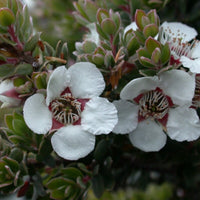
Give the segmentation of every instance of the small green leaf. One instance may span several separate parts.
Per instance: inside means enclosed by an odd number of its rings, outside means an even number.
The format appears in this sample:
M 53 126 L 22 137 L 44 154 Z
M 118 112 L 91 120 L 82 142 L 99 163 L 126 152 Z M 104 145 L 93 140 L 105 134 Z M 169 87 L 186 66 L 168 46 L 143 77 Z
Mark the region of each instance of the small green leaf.
M 157 26 L 154 24 L 148 24 L 150 25 L 146 25 L 143 30 L 143 33 L 146 38 L 151 37 L 149 36 L 154 37 L 158 34 L 159 30 L 158 26 Z
M 107 19 L 102 20 L 101 25 L 101 29 L 102 27 L 103 32 L 109 35 L 111 35 L 115 33 L 116 31 L 116 26 L 112 19 L 107 18 Z
M 168 61 L 170 57 L 170 52 L 171 54 L 170 49 L 168 43 L 164 43 L 166 44 L 162 46 L 161 55 L 161 60 L 162 64 L 166 64 Z
M 2 77 L 6 78 L 12 75 L 13 75 L 15 68 L 13 65 L 7 64 L 3 64 L 5 65 L 0 65 L 0 77 Z
M 65 187 L 69 185 L 75 184 L 74 181 L 61 177 L 57 177 L 57 178 L 52 179 L 48 182 L 46 186 L 47 186 L 47 188 L 51 190 L 55 190 L 59 188 L 64 186 Z
M 161 56 L 161 52 L 160 48 L 155 48 L 155 49 L 152 54 L 151 59 L 155 64 L 159 64 L 158 63 L 160 60 Z
M 150 37 L 146 40 L 145 45 L 145 46 L 150 54 L 152 54 L 155 49 L 156 48 L 160 48 L 161 50 L 161 46 L 160 42 L 151 37 Z
M 93 53 L 95 50 L 97 46 L 96 45 L 93 41 L 87 40 L 83 42 L 83 49 L 85 53 Z
M 144 27 L 142 21 L 142 17 L 145 16 L 146 16 L 146 14 L 143 10 L 137 9 L 135 13 L 135 19 L 136 23 L 140 30 L 143 30 Z
M 101 140 L 97 145 L 95 150 L 94 153 L 94 158 L 99 162 L 103 162 L 105 158 L 109 151 L 109 141 L 107 140 Z
M 100 25 L 98 24 L 96 24 L 96 28 L 99 35 L 104 38 L 104 39 L 109 40 L 108 36 L 104 33 Z
M 18 75 L 29 75 L 33 72 L 33 68 L 31 64 L 30 64 L 24 63 L 26 64 L 19 64 L 15 69 L 15 74 Z
M 81 171 L 76 168 L 72 167 L 66 167 L 68 168 L 63 168 L 61 171 L 64 175 L 65 178 L 72 179 L 74 181 L 76 181 L 78 177 L 83 177 L 83 175 Z
M 33 51 L 35 48 L 39 40 L 40 34 L 41 33 L 37 33 L 29 39 L 25 44 L 24 47 L 24 51 Z
M 99 8 L 97 12 L 97 19 L 99 23 L 100 25 L 104 19 L 109 18 L 109 14 L 107 10 L 105 9 Z
M 0 25 L 5 26 L 9 26 L 15 22 L 15 17 L 12 11 L 8 8 L 4 7 L 5 8 L 0 8 Z
M 12 149 L 10 153 L 9 157 L 15 160 L 20 163 L 23 159 L 23 153 L 21 149 L 16 147 Z
M 101 197 L 103 193 L 105 188 L 104 189 L 104 184 L 102 176 L 99 174 L 95 175 L 92 179 L 92 188 L 94 193 L 97 198 L 100 198 Z
M 2 160 L 9 166 L 10 170 L 12 170 L 13 173 L 16 173 L 19 169 L 19 165 L 17 161 L 12 159 L 12 158 L 7 157 L 3 157 Z

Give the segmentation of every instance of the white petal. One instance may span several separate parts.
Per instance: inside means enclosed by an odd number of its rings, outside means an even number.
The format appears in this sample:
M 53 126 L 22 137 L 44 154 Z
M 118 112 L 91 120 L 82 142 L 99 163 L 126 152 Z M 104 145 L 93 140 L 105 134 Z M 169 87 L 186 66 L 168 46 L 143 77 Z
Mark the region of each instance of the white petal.
M 166 140 L 167 138 L 162 129 L 163 128 L 150 119 L 148 119 L 139 123 L 138 126 L 136 130 L 129 134 L 129 138 L 131 142 L 133 145 L 134 146 L 146 152 L 158 151 L 162 148 L 163 148 L 166 143 Z
M 155 76 L 153 77 L 144 77 L 135 79 L 129 82 L 122 90 L 120 94 L 121 99 L 130 100 L 132 100 L 139 95 L 150 90 L 154 90 L 155 89 L 159 86 L 159 82 L 157 77 Z
M 105 84 L 104 79 L 101 73 L 97 67 L 93 64 L 88 62 L 80 62 L 71 66 L 68 70 L 71 76 L 71 85 L 70 89 L 71 89 L 73 95 L 77 98 L 89 98 L 93 97 L 98 96 L 102 93 L 105 87 Z
M 169 114 L 167 125 L 167 132 L 170 138 L 179 141 L 192 141 L 197 139 L 200 135 L 200 129 L 199 118 L 197 115 L 195 110 L 186 106 L 182 106 L 184 107 L 178 107 L 174 109 L 170 109 Z
M 160 26 L 163 27 L 164 31 L 173 39 L 174 38 L 182 38 L 181 42 L 186 42 L 191 40 L 195 38 L 197 35 L 198 34 L 196 30 L 193 28 L 185 24 L 178 22 L 165 22 Z
M 52 146 L 56 153 L 61 157 L 65 159 L 72 160 L 76 160 L 83 157 L 87 156 L 94 148 L 95 144 L 95 136 L 85 131 L 78 125 L 74 126 L 70 125 L 60 129 L 52 136 L 51 140 Z
M 180 61 L 184 67 L 189 68 L 191 72 L 196 73 L 200 73 L 200 58 L 194 59 L 194 60 L 184 56 L 183 55 L 180 59 Z
M 198 40 L 196 40 L 192 47 L 190 54 L 191 52 L 191 58 L 196 59 L 196 58 L 200 58 L 200 53 L 199 55 L 200 49 L 200 41 Z
M 50 102 L 57 97 L 59 97 L 62 92 L 69 86 L 70 81 L 70 77 L 65 66 L 60 66 L 54 70 L 50 76 L 47 87 L 47 92 L 46 103 L 48 107 L 50 103 Z
M 12 81 L 8 79 L 3 81 L 0 83 L 0 94 L 1 94 L 14 88 L 13 81 Z
M 24 116 L 25 121 L 27 125 L 30 129 L 36 133 L 41 134 L 45 134 L 51 129 L 52 125 L 52 114 L 49 110 L 45 103 L 45 99 L 43 95 L 41 94 L 34 94 L 34 95 L 28 98 L 25 102 L 23 110 Z
M 116 125 L 118 120 L 117 115 L 117 111 L 114 105 L 115 104 L 110 103 L 107 99 L 99 97 L 95 97 L 90 100 L 90 101 L 86 103 L 84 110 L 82 113 L 81 124 L 84 130 L 85 130 L 95 135 L 106 134 L 110 133 L 113 129 L 115 125 Z
M 136 31 L 138 27 L 137 26 L 136 22 L 132 22 L 132 23 L 125 27 L 124 32 L 124 36 L 126 33 L 127 32 L 132 29 L 134 31 Z
M 163 88 L 164 93 L 170 97 L 171 97 L 172 100 L 174 104 L 181 105 L 183 105 L 191 102 L 192 99 L 194 94 L 195 84 L 195 78 L 194 76 L 190 76 L 188 73 L 181 70 L 171 70 L 160 74 L 160 86 L 162 90 Z
M 14 106 L 14 107 L 19 105 L 21 101 L 20 99 L 13 98 L 2 95 L 0 95 L 0 100 L 3 104 L 2 103 L 1 108 L 9 107 L 12 106 L 10 107 Z
M 134 104 L 124 100 L 118 100 L 120 101 L 115 101 L 113 102 L 116 108 L 117 108 L 118 114 L 118 122 L 114 129 L 113 130 L 114 133 L 120 134 L 124 134 L 129 133 L 134 130 L 136 129 L 138 122 L 138 106 Z

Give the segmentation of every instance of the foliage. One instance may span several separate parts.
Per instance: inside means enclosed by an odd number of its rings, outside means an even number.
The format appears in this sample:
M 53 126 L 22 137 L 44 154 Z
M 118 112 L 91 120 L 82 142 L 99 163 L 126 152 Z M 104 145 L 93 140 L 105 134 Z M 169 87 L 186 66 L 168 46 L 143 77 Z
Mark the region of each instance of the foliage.
M 171 1 L 163 0 L 103 0 L 88 0 L 66 1 L 62 0 L 54 1 L 37 1 L 33 8 L 29 11 L 28 7 L 18 0 L 0 0 L 0 75 L 1 81 L 12 80 L 14 91 L 9 97 L 20 100 L 17 107 L 1 108 L 0 113 L 0 195 L 5 195 L 17 192 L 18 197 L 24 196 L 28 199 L 56 199 L 60 200 L 65 199 L 73 200 L 90 199 L 150 200 L 189 199 L 194 200 L 199 199 L 200 193 L 198 188 L 200 183 L 199 169 L 200 155 L 199 149 L 200 145 L 199 141 L 187 142 L 178 142 L 168 138 L 166 146 L 158 152 L 151 152 L 147 153 L 137 149 L 132 146 L 127 135 L 123 135 L 111 133 L 107 135 L 100 135 L 96 137 L 95 149 L 84 158 L 74 161 L 63 159 L 56 154 L 51 145 L 52 129 L 47 135 L 35 134 L 26 123 L 23 114 L 23 106 L 25 101 L 36 93 L 46 95 L 50 75 L 59 65 L 65 65 L 68 69 L 71 64 L 78 62 L 90 62 L 96 65 L 103 75 L 106 82 L 106 88 L 101 96 L 112 102 L 119 99 L 122 88 L 131 80 L 140 77 L 146 76 L 150 77 L 172 69 L 183 69 L 183 66 L 170 63 L 171 54 L 172 50 L 169 43 L 164 43 L 155 37 L 160 33 L 160 27 L 163 21 L 180 21 L 196 28 L 200 32 L 200 15 L 198 11 L 200 3 L 196 0 L 192 4 L 186 0 Z M 133 21 L 137 22 L 137 30 L 129 30 L 125 33 L 125 27 Z M 187 68 L 183 70 L 189 72 Z

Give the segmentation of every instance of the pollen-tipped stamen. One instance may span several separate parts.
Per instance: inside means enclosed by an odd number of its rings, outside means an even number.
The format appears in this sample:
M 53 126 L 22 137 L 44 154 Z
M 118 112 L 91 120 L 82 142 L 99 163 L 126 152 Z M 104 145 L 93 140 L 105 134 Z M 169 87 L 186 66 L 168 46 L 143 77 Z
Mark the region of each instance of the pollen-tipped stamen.
M 145 118 L 152 117 L 156 119 L 162 119 L 168 112 L 169 108 L 169 104 L 168 100 L 164 94 L 161 91 L 153 90 L 146 93 L 144 93 L 142 97 L 139 101 L 140 108 L 139 109 L 139 115 Z
M 50 107 L 54 118 L 59 122 L 63 124 L 72 124 L 79 120 L 81 115 L 81 103 L 70 94 L 72 93 L 65 93 L 65 94 L 58 98 L 52 101 Z

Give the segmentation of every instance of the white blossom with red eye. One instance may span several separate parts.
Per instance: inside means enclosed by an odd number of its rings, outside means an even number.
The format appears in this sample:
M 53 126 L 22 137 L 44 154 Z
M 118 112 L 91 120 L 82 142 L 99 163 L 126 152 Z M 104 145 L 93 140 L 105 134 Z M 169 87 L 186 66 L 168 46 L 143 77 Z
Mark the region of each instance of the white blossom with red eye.
M 113 102 L 118 110 L 118 122 L 113 131 L 118 134 L 124 134 L 129 133 L 129 139 L 134 146 L 144 151 L 158 151 L 165 145 L 167 137 L 164 131 L 168 134 L 170 138 L 180 141 L 186 140 L 189 141 L 196 139 L 200 136 L 200 128 L 199 121 L 197 121 L 197 115 L 192 108 L 188 108 L 191 104 L 194 93 L 195 83 L 194 77 L 183 71 L 179 70 L 173 70 L 161 73 L 159 77 L 156 76 L 152 77 L 144 77 L 135 79 L 128 83 L 122 90 L 120 96 L 121 100 Z M 182 120 L 184 124 L 180 124 Z M 190 118 L 185 118 L 186 115 Z M 189 133 L 191 130 L 192 134 Z
M 51 130 L 56 130 L 51 139 L 52 145 L 53 148 L 58 155 L 66 159 L 75 160 L 86 156 L 94 149 L 95 143 L 95 135 L 105 134 L 109 134 L 117 123 L 117 111 L 114 105 L 106 99 L 98 96 L 104 91 L 105 83 L 102 75 L 93 63 L 85 62 L 81 62 L 73 65 L 68 69 L 63 66 L 56 68 L 52 73 L 49 79 L 47 87 L 47 94 L 46 99 L 43 94 L 35 94 L 27 99 L 24 105 L 24 119 L 29 128 L 36 133 L 41 134 L 45 134 Z
M 200 73 L 200 53 L 199 55 L 200 49 L 200 45 L 199 41 L 195 39 L 198 33 L 195 29 L 179 22 L 165 22 L 161 25 L 160 30 L 160 41 L 163 45 L 167 42 L 168 42 L 171 52 L 170 64 L 174 64 L 178 65 L 182 64 L 184 67 L 189 68 L 191 72 L 196 73 Z
M 21 100 L 18 93 L 17 93 L 13 84 L 13 81 L 8 79 L 6 80 L 5 80 L 1 82 L 0 83 L 0 102 L 2 102 L 1 108 L 6 107 L 19 106 L 19 105 L 21 102 Z

